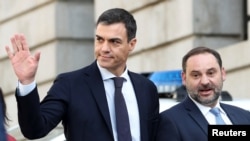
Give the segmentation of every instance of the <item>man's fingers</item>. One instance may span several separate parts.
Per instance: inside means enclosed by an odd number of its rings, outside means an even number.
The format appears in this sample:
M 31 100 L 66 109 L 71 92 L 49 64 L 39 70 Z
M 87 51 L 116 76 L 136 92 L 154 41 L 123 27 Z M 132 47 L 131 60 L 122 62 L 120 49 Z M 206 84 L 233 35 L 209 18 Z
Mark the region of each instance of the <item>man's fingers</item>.
M 28 45 L 26 41 L 26 39 L 24 35 L 22 33 L 20 37 L 22 48 L 22 49 L 26 51 L 29 50 Z
M 10 38 L 12 46 L 15 53 L 22 50 L 28 50 L 28 49 L 27 45 L 26 40 L 23 34 L 15 34 L 12 38 L 11 36 L 11 40 Z
M 14 54 L 15 54 L 20 51 L 27 51 L 29 50 L 26 40 L 25 36 L 22 34 L 15 34 L 9 39 L 11 40 L 11 44 L 13 49 Z M 9 51 L 10 53 L 10 48 Z
M 40 53 L 41 55 L 40 51 L 37 51 L 34 56 L 37 62 L 39 62 L 40 58 Z
M 22 51 L 28 51 L 29 54 L 29 48 L 27 44 L 25 36 L 22 34 L 16 33 L 18 34 L 15 34 L 10 38 L 12 50 L 11 49 L 9 46 L 4 47 L 6 48 L 6 51 L 10 59 L 11 59 L 18 53 Z M 35 56 L 37 57 L 36 59 L 40 57 L 39 55 Z
M 15 43 L 18 51 L 24 50 L 23 49 L 22 40 L 25 38 L 21 37 L 24 35 L 21 34 L 16 34 L 15 37 Z
M 10 38 L 12 46 L 14 53 L 18 52 L 18 48 L 16 44 L 16 40 L 14 35 L 13 37 Z
M 12 53 L 8 45 L 7 47 L 6 45 L 5 49 L 9 58 L 11 59 L 14 55 L 14 53 Z

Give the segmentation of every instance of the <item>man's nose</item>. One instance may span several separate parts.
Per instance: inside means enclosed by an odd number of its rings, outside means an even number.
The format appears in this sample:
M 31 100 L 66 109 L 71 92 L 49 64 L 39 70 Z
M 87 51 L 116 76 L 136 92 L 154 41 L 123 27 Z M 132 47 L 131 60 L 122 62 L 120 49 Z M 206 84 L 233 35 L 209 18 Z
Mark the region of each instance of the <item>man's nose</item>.
M 204 74 L 201 78 L 201 83 L 204 84 L 208 84 L 209 82 L 209 77 L 205 75 Z
M 108 43 L 109 42 L 104 42 L 102 45 L 102 50 L 105 51 L 110 51 L 110 47 Z

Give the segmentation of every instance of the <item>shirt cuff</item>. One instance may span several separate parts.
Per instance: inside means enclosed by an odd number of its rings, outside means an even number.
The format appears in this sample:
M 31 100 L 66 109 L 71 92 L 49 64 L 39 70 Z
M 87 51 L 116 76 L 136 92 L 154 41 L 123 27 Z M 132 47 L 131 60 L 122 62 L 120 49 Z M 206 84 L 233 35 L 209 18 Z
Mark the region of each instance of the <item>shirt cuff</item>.
M 31 84 L 25 85 L 21 84 L 19 80 L 18 82 L 18 87 L 19 91 L 18 95 L 21 96 L 25 96 L 29 94 L 36 86 L 36 82 L 34 80 Z

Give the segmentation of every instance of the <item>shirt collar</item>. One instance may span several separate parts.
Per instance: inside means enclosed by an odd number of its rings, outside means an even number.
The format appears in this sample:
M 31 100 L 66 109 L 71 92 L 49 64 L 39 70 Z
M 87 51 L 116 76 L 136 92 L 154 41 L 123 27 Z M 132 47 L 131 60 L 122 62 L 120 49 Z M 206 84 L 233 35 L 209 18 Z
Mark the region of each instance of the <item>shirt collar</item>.
M 106 69 L 100 66 L 98 62 L 97 61 L 97 65 L 99 69 L 103 80 L 107 80 L 111 78 L 116 77 L 116 76 Z M 126 68 L 120 77 L 124 77 L 126 81 L 127 79 L 128 81 L 129 76 L 128 73 L 128 69 Z
M 188 94 L 189 97 L 195 104 L 200 110 L 203 114 L 204 115 L 206 115 L 209 111 L 211 108 L 212 107 L 205 106 L 197 102 Z M 216 106 L 214 106 L 219 108 L 221 113 L 226 114 L 225 112 L 221 107 L 219 102 L 217 102 Z

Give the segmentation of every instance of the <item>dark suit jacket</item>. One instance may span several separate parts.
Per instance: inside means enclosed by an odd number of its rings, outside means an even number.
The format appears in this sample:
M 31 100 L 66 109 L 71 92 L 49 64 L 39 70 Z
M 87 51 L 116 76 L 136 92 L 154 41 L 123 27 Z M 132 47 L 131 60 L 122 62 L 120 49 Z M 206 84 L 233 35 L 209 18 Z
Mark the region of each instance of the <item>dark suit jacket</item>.
M 185 100 L 182 102 L 160 113 L 160 120 L 157 138 L 157 141 L 207 141 L 208 139 L 208 122 L 202 114 L 201 112 L 192 100 L 187 96 Z M 240 108 L 226 104 L 220 103 L 221 106 L 226 113 L 233 124 L 246 124 L 250 125 L 250 112 Z M 169 128 L 170 124 L 174 124 L 175 127 Z
M 27 95 L 23 97 L 17 96 L 18 108 L 18 117 L 21 130 L 24 136 L 30 139 L 41 138 L 47 134 L 62 121 L 64 128 L 66 139 L 69 141 L 114 141 L 111 123 L 107 101 L 103 83 L 100 72 L 95 61 L 91 64 L 91 65 L 76 71 L 60 74 L 55 80 L 53 85 L 48 92 L 48 94 L 40 105 L 37 88 Z M 133 84 L 138 104 L 140 120 L 141 137 L 141 141 L 153 141 L 156 133 L 159 117 L 159 100 L 157 90 L 154 84 L 144 76 L 134 73 L 129 71 L 129 75 Z

